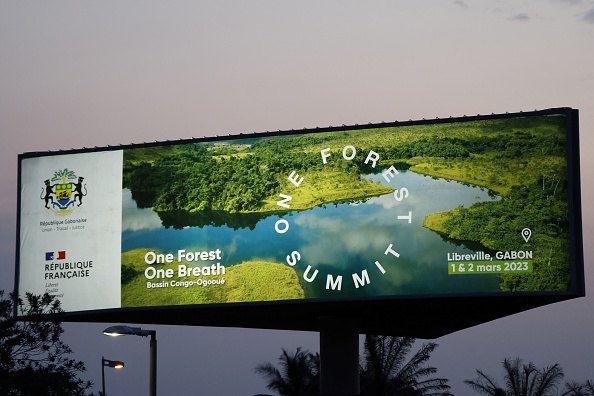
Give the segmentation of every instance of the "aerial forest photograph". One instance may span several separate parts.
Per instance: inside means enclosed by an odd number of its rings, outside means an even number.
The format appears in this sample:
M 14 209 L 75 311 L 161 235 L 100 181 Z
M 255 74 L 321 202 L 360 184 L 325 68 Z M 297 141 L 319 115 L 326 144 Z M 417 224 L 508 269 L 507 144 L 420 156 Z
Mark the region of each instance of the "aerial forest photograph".
M 177 305 L 324 298 L 375 297 L 417 295 L 435 296 L 453 293 L 498 293 L 566 291 L 571 287 L 565 116 L 554 115 L 487 117 L 449 122 L 413 122 L 401 125 L 344 127 L 320 132 L 314 130 L 272 133 L 252 137 L 243 135 L 228 139 L 130 147 L 124 150 L 122 240 L 122 307 Z M 511 260 L 517 251 L 531 259 L 523 271 L 496 270 L 461 274 L 448 273 L 448 257 L 489 257 L 493 260 Z M 217 260 L 177 260 L 179 252 L 217 252 Z M 146 257 L 172 256 L 174 259 L 148 263 Z M 188 277 L 191 268 L 201 267 Z

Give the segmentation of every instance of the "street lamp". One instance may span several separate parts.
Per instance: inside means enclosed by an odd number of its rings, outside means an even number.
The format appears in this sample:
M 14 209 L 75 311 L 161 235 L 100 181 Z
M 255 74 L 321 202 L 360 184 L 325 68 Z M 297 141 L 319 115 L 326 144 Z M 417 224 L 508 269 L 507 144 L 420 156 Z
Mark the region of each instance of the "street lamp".
M 104 335 L 114 336 L 133 335 L 145 337 L 150 336 L 150 373 L 149 396 L 156 396 L 156 385 L 157 359 L 157 351 L 156 330 L 145 330 L 138 327 L 133 327 L 122 325 L 118 325 L 109 327 L 103 331 Z
M 105 372 L 104 368 L 107 366 L 112 368 L 119 369 L 124 367 L 124 362 L 105 359 L 102 355 L 101 363 L 102 367 L 102 396 L 106 396 L 105 387 Z

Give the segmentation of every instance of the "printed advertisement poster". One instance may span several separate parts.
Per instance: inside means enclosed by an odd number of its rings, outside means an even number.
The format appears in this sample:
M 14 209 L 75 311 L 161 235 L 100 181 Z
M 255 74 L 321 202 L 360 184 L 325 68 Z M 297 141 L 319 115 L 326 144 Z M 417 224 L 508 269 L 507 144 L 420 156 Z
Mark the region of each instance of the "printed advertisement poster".
M 307 301 L 454 295 L 499 295 L 511 292 L 566 292 L 571 290 L 570 231 L 565 115 L 547 115 L 473 119 L 466 121 L 415 124 L 294 134 L 268 134 L 218 140 L 132 146 L 123 149 L 21 158 L 21 187 L 19 292 L 56 294 L 66 311 L 120 308 L 298 300 Z
M 73 311 L 120 307 L 121 273 L 120 263 L 121 247 L 121 223 L 122 201 L 121 190 L 122 168 L 122 151 L 113 151 L 38 157 L 24 159 L 21 164 L 21 193 L 19 291 L 22 296 L 26 291 L 39 295 L 46 293 L 54 295 L 60 300 L 65 311 Z

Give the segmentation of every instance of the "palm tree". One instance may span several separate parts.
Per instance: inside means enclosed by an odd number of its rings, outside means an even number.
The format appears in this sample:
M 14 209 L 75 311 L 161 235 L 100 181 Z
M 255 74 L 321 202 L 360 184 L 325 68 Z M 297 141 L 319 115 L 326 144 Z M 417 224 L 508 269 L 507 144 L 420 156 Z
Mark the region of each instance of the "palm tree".
M 423 344 L 419 350 L 408 360 L 408 356 L 416 339 L 403 337 L 366 335 L 362 360 L 360 368 L 361 374 L 361 395 L 383 396 L 387 395 L 410 396 L 451 396 L 447 379 L 429 377 L 436 373 L 437 369 L 426 365 L 431 353 L 438 345 L 434 343 Z
M 306 350 L 299 348 L 292 354 L 283 348 L 282 353 L 279 359 L 281 370 L 277 369 L 273 364 L 267 362 L 259 365 L 255 369 L 256 372 L 264 376 L 268 382 L 267 388 L 276 392 L 281 396 L 311 396 L 319 394 L 319 354 L 313 354 Z
M 506 388 L 501 388 L 494 379 L 480 370 L 477 370 L 478 379 L 463 381 L 477 392 L 482 394 L 494 396 L 583 396 L 587 395 L 585 386 L 589 381 L 585 384 L 566 384 L 565 390 L 559 391 L 558 386 L 564 375 L 562 368 L 557 364 L 538 370 L 532 362 L 524 364 L 522 359 L 517 358 L 515 359 L 506 358 L 503 362 L 504 372 L 504 377 Z
M 594 381 L 590 380 L 585 381 L 587 382 L 582 383 L 574 382 L 565 384 L 567 391 L 564 395 L 571 396 L 594 396 Z
M 594 396 L 594 381 L 590 380 L 587 380 L 584 384 L 584 388 L 586 391 L 587 392 L 586 395 L 590 396 Z

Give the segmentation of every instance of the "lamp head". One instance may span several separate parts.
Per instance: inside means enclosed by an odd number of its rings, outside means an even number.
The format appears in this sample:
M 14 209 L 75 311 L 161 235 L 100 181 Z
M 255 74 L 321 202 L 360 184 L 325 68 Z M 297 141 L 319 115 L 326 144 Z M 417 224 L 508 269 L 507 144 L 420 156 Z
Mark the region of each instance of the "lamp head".
M 156 334 L 154 330 L 145 330 L 139 327 L 132 327 L 124 325 L 118 325 L 114 326 L 111 326 L 105 329 L 103 332 L 104 335 L 112 336 L 135 335 L 145 337 Z
M 102 365 L 108 367 L 119 369 L 124 367 L 125 365 L 123 361 L 111 360 L 106 359 L 102 357 Z

